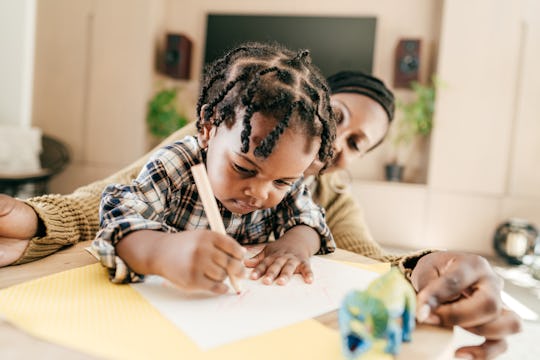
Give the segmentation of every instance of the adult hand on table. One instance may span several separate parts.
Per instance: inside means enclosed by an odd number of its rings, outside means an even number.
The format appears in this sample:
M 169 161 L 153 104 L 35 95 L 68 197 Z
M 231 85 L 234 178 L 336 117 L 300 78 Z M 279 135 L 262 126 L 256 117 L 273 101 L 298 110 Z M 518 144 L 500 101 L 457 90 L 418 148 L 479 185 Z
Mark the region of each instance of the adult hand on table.
M 15 261 L 21 256 L 28 245 L 29 240 L 34 236 L 37 231 L 38 223 L 38 219 L 36 214 L 32 208 L 21 201 L 0 193 L 0 267 L 9 265 Z
M 458 325 L 475 334 L 485 337 L 485 342 L 479 345 L 462 347 L 456 351 L 456 356 L 472 359 L 491 359 L 506 351 L 507 345 L 505 337 L 521 331 L 521 320 L 514 312 L 504 308 L 500 294 L 502 287 L 502 280 L 498 278 L 485 258 L 477 255 L 462 253 L 441 251 L 428 254 L 422 257 L 414 268 L 411 277 L 411 281 L 418 293 L 417 297 L 419 316 L 425 304 L 429 305 L 431 311 L 425 322 L 432 324 L 449 327 L 454 325 Z

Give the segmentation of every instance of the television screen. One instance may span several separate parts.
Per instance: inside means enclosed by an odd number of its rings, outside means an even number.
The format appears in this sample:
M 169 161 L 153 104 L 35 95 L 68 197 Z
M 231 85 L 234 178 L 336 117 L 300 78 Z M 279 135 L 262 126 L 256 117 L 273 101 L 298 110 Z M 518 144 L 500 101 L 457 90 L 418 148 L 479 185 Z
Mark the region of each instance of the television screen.
M 284 45 L 293 50 L 306 49 L 310 50 L 314 62 L 321 70 L 325 77 L 342 70 L 357 70 L 372 74 L 372 68 L 375 37 L 376 17 L 333 17 L 299 16 L 236 15 L 218 14 L 208 14 L 207 19 L 206 38 L 204 62 L 209 63 L 225 54 L 228 50 L 243 42 L 250 41 L 275 41 Z

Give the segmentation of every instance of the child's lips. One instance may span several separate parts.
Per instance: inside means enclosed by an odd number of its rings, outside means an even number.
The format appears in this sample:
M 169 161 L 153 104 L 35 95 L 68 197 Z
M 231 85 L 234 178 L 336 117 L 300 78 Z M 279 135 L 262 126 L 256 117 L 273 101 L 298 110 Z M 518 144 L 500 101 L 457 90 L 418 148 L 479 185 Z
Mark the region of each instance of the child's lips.
M 246 213 L 252 212 L 258 210 L 259 208 L 260 207 L 253 206 L 251 205 L 247 202 L 240 200 L 234 200 L 234 203 L 237 208 L 241 210 L 241 212 Z

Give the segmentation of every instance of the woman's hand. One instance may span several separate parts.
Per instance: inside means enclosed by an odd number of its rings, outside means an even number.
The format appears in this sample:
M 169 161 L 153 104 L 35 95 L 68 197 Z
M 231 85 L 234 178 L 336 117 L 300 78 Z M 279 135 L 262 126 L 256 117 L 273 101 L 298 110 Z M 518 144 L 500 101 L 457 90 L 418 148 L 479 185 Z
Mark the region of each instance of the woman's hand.
M 463 356 L 476 359 L 490 359 L 506 351 L 507 346 L 505 336 L 521 331 L 521 322 L 518 316 L 513 312 L 504 308 L 500 294 L 502 287 L 502 280 L 498 278 L 485 258 L 477 255 L 462 253 L 441 251 L 425 255 L 419 260 L 412 273 L 411 278 L 412 284 L 418 292 L 418 308 L 421 312 L 422 307 L 427 304 L 431 310 L 425 322 L 443 326 L 449 326 L 458 325 L 471 332 L 486 338 L 485 342 L 477 346 L 469 346 L 461 348 L 456 351 L 456 356 Z
M 275 281 L 278 285 L 283 285 L 287 284 L 295 273 L 300 273 L 306 283 L 313 283 L 313 274 L 309 259 L 319 248 L 320 241 L 318 233 L 310 227 L 300 225 L 292 228 L 276 241 L 268 244 L 263 250 L 253 257 L 245 261 L 245 265 L 250 268 L 254 268 L 250 276 L 254 280 L 261 278 L 264 284 L 269 285 Z
M 0 267 L 10 265 L 22 256 L 31 238 L 35 236 L 38 226 L 38 217 L 32 208 L 21 201 L 6 195 L 0 193 Z

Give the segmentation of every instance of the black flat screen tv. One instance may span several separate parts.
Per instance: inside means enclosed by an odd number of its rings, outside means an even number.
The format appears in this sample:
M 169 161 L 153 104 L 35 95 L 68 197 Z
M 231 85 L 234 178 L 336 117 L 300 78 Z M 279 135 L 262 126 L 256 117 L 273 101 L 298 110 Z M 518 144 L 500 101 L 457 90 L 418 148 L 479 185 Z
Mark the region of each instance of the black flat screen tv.
M 208 14 L 207 18 L 206 37 L 204 63 L 209 63 L 225 54 L 228 50 L 246 41 L 275 41 L 284 45 L 293 50 L 306 49 L 310 50 L 314 62 L 321 70 L 324 76 L 328 76 L 342 70 L 357 70 L 372 74 L 372 69 L 376 28 L 376 17 L 335 17 L 301 16 L 245 15 L 217 14 Z

